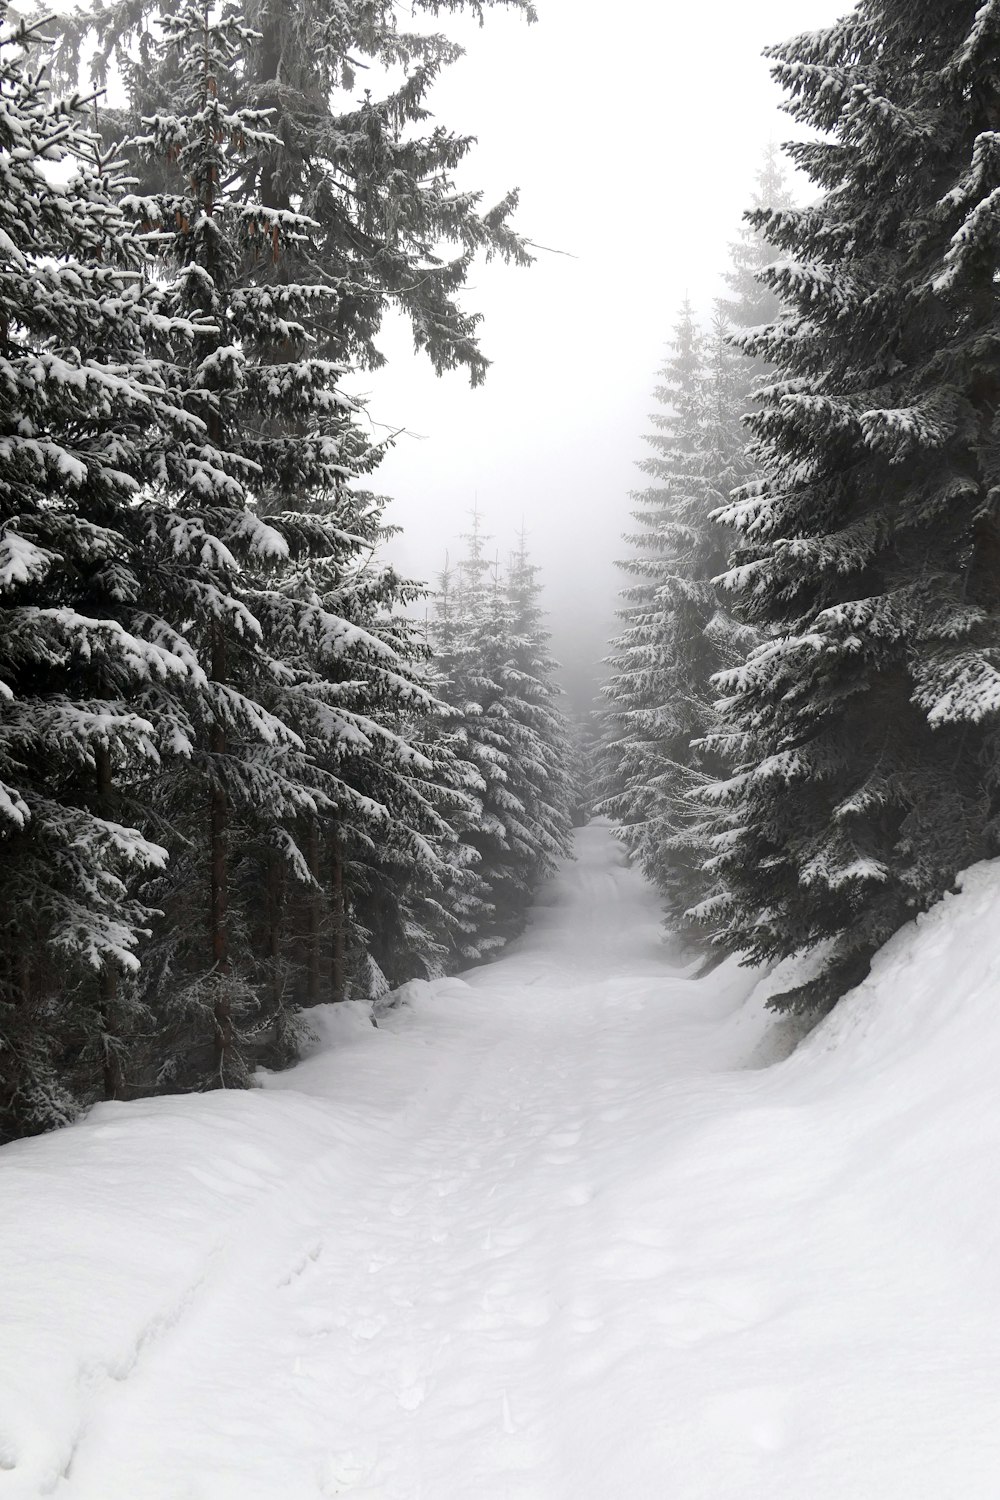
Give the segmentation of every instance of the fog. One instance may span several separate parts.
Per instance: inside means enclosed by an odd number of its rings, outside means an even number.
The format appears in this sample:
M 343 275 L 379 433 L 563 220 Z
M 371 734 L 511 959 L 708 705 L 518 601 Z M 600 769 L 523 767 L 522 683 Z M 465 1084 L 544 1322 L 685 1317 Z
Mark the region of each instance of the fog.
M 464 302 L 484 315 L 482 342 L 493 364 L 485 385 L 473 391 L 462 373 L 436 378 L 426 358 L 413 354 L 408 329 L 392 323 L 382 336 L 389 367 L 363 380 L 376 432 L 405 429 L 378 472 L 377 488 L 393 498 L 388 518 L 404 529 L 391 554 L 412 576 L 433 579 L 477 502 L 493 547 L 505 556 L 523 519 L 532 556 L 542 569 L 554 646 L 574 708 L 585 709 L 592 696 L 614 620 L 630 488 L 636 485 L 654 382 L 680 299 L 687 293 L 699 311 L 708 313 L 767 144 L 800 133 L 784 112 L 761 51 L 765 45 L 832 21 L 848 7 L 843 0 L 762 0 L 698 5 L 622 0 L 612 9 L 587 0 L 539 0 L 537 25 L 498 10 L 481 30 L 464 17 L 441 23 L 468 51 L 431 93 L 431 110 L 444 125 L 479 136 L 459 181 L 484 188 L 490 203 L 515 184 L 522 192 L 515 226 L 530 239 L 561 253 L 540 250 L 534 267 L 477 266 Z

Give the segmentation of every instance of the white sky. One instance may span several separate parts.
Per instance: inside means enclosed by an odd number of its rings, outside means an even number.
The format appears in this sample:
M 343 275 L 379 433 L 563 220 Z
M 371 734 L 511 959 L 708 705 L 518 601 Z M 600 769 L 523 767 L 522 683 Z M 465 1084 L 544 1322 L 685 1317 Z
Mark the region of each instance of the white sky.
M 613 566 L 628 519 L 628 491 L 641 480 L 633 464 L 644 453 L 652 388 L 680 299 L 688 292 L 698 309 L 709 309 L 766 143 L 796 134 L 760 54 L 765 45 L 829 23 L 850 7 L 846 0 L 620 0 L 612 7 L 589 0 L 538 0 L 538 25 L 497 10 L 481 31 L 463 18 L 439 23 L 468 53 L 436 86 L 429 103 L 440 122 L 480 138 L 460 181 L 484 188 L 490 203 L 515 184 L 522 192 L 516 226 L 535 242 L 569 251 L 575 258 L 542 254 L 532 269 L 478 267 L 465 305 L 484 314 L 483 344 L 494 364 L 484 386 L 473 392 L 462 374 L 436 378 L 425 358 L 413 355 L 407 330 L 395 324 L 382 337 L 390 368 L 364 379 L 373 420 L 408 430 L 376 475 L 377 489 L 394 497 L 388 518 L 405 529 L 392 553 L 413 576 L 433 579 L 477 497 L 494 544 L 505 555 L 524 516 L 533 555 L 543 571 L 553 642 L 579 699 L 581 675 L 606 652 L 621 575 Z

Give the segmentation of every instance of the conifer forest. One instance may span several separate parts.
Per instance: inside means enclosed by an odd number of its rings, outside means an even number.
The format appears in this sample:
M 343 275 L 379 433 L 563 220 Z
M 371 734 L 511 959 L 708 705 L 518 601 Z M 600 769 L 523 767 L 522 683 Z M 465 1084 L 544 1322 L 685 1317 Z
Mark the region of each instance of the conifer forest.
M 548 26 L 548 0 L 274 0 L 0 0 L 0 1161 L 42 1166 L 0 1281 L 32 1287 L 36 1233 L 68 1267 L 87 1242 L 120 1243 L 100 1321 L 38 1284 L 72 1359 L 27 1338 L 7 1400 L 0 1335 L 0 1495 L 165 1500 L 352 1494 L 384 1500 L 755 1500 L 996 1500 L 979 1345 L 922 1344 L 914 1307 L 937 1306 L 948 1330 L 991 1322 L 997 1228 L 976 1217 L 1000 1125 L 986 1072 L 1000 936 L 1000 0 L 809 0 L 811 30 L 781 40 L 786 0 L 733 20 L 733 67 L 756 66 L 740 27 L 765 25 L 761 127 L 718 97 L 719 136 L 644 140 L 648 88 L 591 78 L 605 120 L 508 73 Z M 587 5 L 574 26 L 711 87 L 713 57 L 652 41 L 706 22 L 630 0 L 624 41 Z M 553 195 L 594 222 L 594 245 L 554 242 L 544 194 L 518 195 L 520 129 L 535 131 Z M 493 36 L 511 133 L 467 127 Z M 387 384 L 400 369 L 437 403 L 433 447 Z M 502 314 L 542 278 L 530 340 L 513 361 Z M 593 151 L 644 156 L 642 193 L 616 189 Z M 82 1209 L 58 1173 L 111 1196 L 81 1240 Z M 167 1253 L 124 1218 L 132 1173 Z M 600 467 L 614 428 L 629 449 L 623 484 Z M 448 508 L 449 449 L 477 476 Z M 198 1292 L 216 1261 L 231 1268 L 229 1302 Z M 960 1242 L 973 1259 L 964 1293 L 944 1271 Z M 241 1433 L 218 1423 L 240 1369 Z M 805 1321 L 775 1344 L 783 1294 Z M 901 1381 L 914 1431 L 882 1408 Z M 279 1326 L 300 1342 L 284 1385 Z M 582 342 L 562 349 L 561 296 Z M 893 1281 L 900 1320 L 878 1333 Z M 915 1118 L 939 1123 L 918 1150 Z

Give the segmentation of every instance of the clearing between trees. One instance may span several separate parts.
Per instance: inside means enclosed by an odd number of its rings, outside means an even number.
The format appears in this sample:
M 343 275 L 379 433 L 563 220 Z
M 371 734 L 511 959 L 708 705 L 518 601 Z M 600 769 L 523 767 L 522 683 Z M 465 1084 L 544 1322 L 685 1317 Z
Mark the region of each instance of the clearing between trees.
M 990 1325 L 1000 1286 L 993 1166 L 1000 1141 L 989 1037 L 995 1030 L 997 867 L 976 866 L 961 891 L 894 938 L 861 988 L 790 1057 L 762 1002 L 788 975 L 761 981 L 728 963 L 700 981 L 669 955 L 655 893 L 628 867 L 607 823 L 592 823 L 544 896 L 531 929 L 497 962 L 455 979 L 410 984 L 373 1029 L 367 1005 L 321 1009 L 322 1040 L 307 1060 L 258 1089 L 100 1105 L 79 1125 L 0 1152 L 0 1284 L 16 1290 L 0 1382 L 0 1498 L 53 1494 L 77 1500 L 502 1500 L 845 1500 L 995 1500 L 1000 1483 L 994 1404 L 999 1358 Z

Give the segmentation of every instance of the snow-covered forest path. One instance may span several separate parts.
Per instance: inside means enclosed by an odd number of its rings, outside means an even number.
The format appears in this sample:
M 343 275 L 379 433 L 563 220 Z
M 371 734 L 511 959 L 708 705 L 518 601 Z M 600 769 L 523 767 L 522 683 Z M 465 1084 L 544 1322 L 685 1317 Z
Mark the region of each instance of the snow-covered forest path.
M 343 1147 L 314 1153 L 307 1138 L 293 1175 L 238 1219 L 174 1324 L 96 1404 L 68 1470 L 69 1492 L 80 1497 L 337 1495 L 484 1500 L 488 1496 L 608 1496 L 593 1465 L 621 1474 L 621 1444 L 632 1450 L 625 1472 L 649 1474 L 651 1497 L 664 1470 L 665 1423 L 658 1398 L 637 1400 L 650 1344 L 702 1336 L 745 1315 L 727 1303 L 695 1310 L 666 1282 L 683 1226 L 619 1190 L 650 1145 L 648 1114 L 661 1108 L 665 1072 L 684 1069 L 684 1027 L 675 1007 L 663 1010 L 672 982 L 658 900 L 623 860 L 606 826 L 578 834 L 578 857 L 547 892 L 532 930 L 498 963 L 430 988 L 426 1008 L 384 1016 L 374 1045 L 366 1022 L 357 1046 L 342 1026 L 338 1045 L 272 1085 L 335 1102 Z
M 608 828 L 596 823 L 577 836 L 578 856 L 549 887 L 530 930 L 499 962 L 452 981 L 415 985 L 374 1030 L 360 1005 L 322 1012 L 329 1045 L 263 1090 L 102 1106 L 79 1127 L 0 1152 L 0 1190 L 12 1211 L 0 1226 L 0 1265 L 16 1311 L 0 1368 L 0 1500 L 52 1494 L 72 1500 L 639 1500 L 906 1500 L 927 1496 L 995 1497 L 999 1468 L 990 1409 L 993 1387 L 977 1368 L 972 1328 L 985 1298 L 1000 1300 L 992 1259 L 951 1272 L 953 1250 L 925 1234 L 931 1196 L 962 1244 L 988 1232 L 968 1219 L 978 1202 L 942 1176 L 906 1102 L 916 1085 L 896 1086 L 907 1128 L 891 1124 L 891 1063 L 875 1055 L 873 1080 L 815 1052 L 806 1066 L 754 1067 L 764 1012 L 741 1004 L 753 978 L 729 964 L 697 982 L 671 963 L 654 894 L 626 867 Z M 965 1161 L 973 1161 L 983 1112 L 970 1095 Z M 873 1170 L 873 1127 L 887 1165 Z

